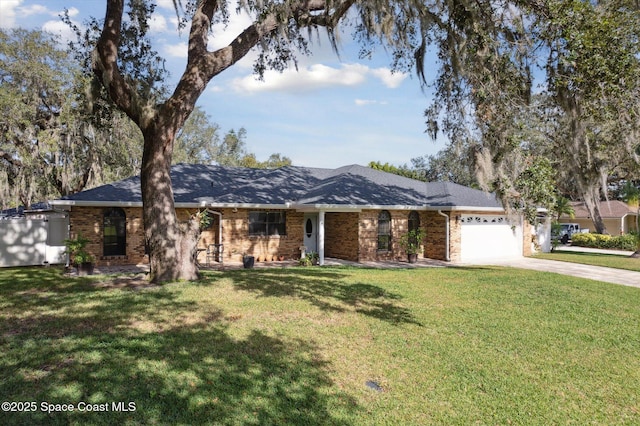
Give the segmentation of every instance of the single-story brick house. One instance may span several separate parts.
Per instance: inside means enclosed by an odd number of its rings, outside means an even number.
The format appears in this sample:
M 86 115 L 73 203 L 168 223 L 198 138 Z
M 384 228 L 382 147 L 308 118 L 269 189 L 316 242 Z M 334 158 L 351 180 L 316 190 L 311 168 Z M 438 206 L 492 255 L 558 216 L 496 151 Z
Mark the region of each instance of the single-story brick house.
M 612 235 L 621 235 L 637 230 L 636 217 L 637 219 L 638 210 L 629 206 L 626 202 L 616 200 L 599 201 L 599 210 L 605 226 L 608 232 Z M 572 218 L 568 215 L 562 215 L 559 222 L 566 223 L 578 223 L 581 229 L 589 229 L 591 233 L 595 231 L 594 223 L 584 202 L 571 202 L 570 204 L 574 211 L 574 217 Z
M 244 253 L 270 260 L 275 257 L 299 259 L 302 249 L 319 253 L 321 262 L 327 257 L 356 261 L 387 260 L 404 260 L 406 256 L 399 244 L 400 236 L 411 228 L 424 228 L 424 257 L 457 262 L 471 262 L 483 258 L 527 255 L 531 252 L 533 228 L 520 218 L 509 218 L 494 195 L 449 182 L 427 183 L 356 165 L 327 169 L 288 166 L 272 170 L 208 165 L 178 164 L 171 171 L 177 215 L 186 218 L 200 209 L 207 209 L 213 217 L 212 225 L 202 232 L 198 246 L 204 249 L 211 244 L 223 244 L 223 261 L 239 261 Z M 139 177 L 132 177 L 52 201 L 57 208 L 69 211 L 71 235 L 81 234 L 92 241 L 87 247 L 101 265 L 146 263 Z

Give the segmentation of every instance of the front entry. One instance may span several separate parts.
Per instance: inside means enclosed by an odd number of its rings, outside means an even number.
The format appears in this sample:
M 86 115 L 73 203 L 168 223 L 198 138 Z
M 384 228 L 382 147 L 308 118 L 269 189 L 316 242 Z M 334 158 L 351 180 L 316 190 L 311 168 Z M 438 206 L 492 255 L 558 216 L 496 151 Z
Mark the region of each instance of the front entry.
M 304 225 L 303 223 L 304 237 L 303 244 L 306 248 L 306 253 L 313 252 L 318 252 L 318 213 L 306 213 L 304 216 Z

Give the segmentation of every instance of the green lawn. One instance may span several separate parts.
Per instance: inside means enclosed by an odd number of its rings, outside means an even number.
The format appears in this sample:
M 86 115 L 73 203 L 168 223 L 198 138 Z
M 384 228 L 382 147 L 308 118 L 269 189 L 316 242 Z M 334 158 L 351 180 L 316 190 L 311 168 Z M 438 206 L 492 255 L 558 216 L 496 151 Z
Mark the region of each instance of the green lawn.
M 579 252 L 569 252 L 555 251 L 557 252 L 545 253 L 537 253 L 534 257 L 538 258 L 584 264 L 636 271 L 640 271 L 640 259 L 622 255 Z
M 138 287 L 121 282 L 97 284 L 88 279 L 64 279 L 56 269 L 0 269 L 0 393 L 3 401 L 37 403 L 34 413 L 0 413 L 1 424 L 150 424 L 293 425 L 554 424 L 640 424 L 640 289 L 539 272 L 488 267 L 391 270 L 316 267 L 209 272 L 200 283 L 175 283 L 159 287 Z M 72 404 L 76 411 L 44 413 L 45 404 Z M 367 387 L 367 381 L 378 383 L 382 392 Z M 85 406 L 109 411 L 87 413 Z

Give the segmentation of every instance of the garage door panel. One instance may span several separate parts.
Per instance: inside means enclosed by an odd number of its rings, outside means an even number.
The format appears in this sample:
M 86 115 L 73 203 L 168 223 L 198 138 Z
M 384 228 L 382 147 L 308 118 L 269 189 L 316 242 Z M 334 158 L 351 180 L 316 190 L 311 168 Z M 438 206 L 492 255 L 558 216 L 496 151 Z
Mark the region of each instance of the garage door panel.
M 521 226 L 517 225 L 514 227 L 505 216 L 464 215 L 461 219 L 462 223 L 461 228 L 461 260 L 464 262 L 495 258 L 518 257 L 522 255 L 522 235 Z

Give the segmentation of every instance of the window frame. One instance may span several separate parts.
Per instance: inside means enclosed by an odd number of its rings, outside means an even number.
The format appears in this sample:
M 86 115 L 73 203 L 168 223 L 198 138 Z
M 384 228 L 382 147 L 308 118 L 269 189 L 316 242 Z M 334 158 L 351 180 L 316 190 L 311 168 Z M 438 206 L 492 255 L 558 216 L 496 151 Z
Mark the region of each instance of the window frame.
M 256 210 L 248 212 L 248 233 L 250 237 L 279 237 L 287 235 L 286 222 L 286 211 L 281 211 Z
M 103 241 L 102 242 L 103 256 L 107 257 L 126 256 L 127 244 L 127 227 L 126 214 L 122 208 L 117 207 L 113 207 L 104 210 L 103 213 L 102 236 Z M 106 230 L 112 228 L 113 228 L 113 233 Z
M 391 237 L 392 239 L 391 224 L 392 220 L 390 212 L 387 210 L 381 210 L 378 215 L 377 232 L 377 252 L 386 252 L 391 251 Z

